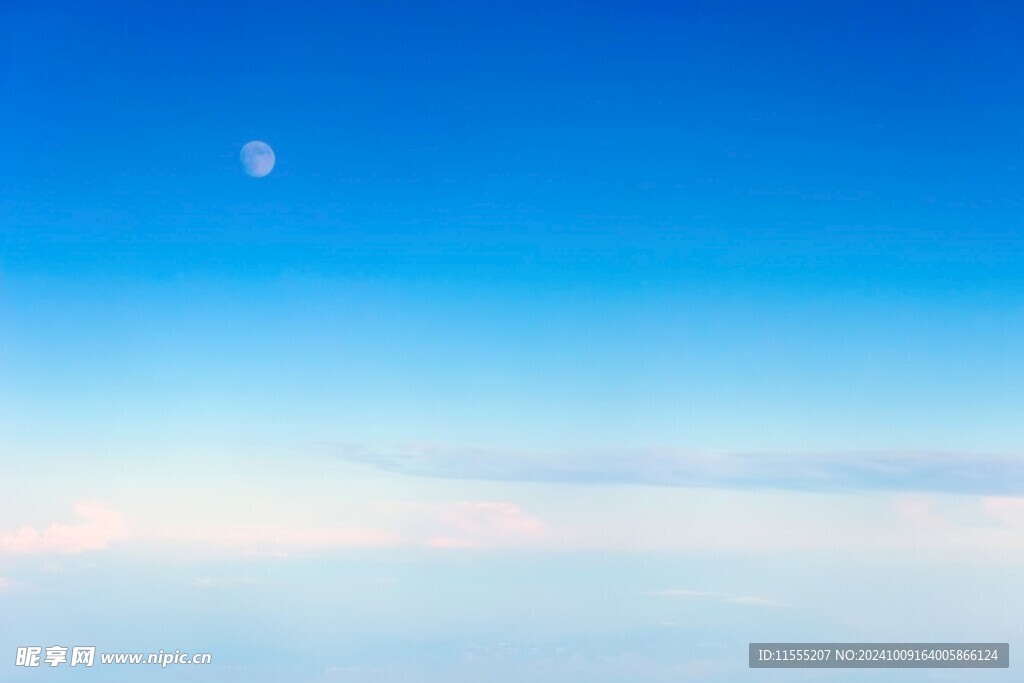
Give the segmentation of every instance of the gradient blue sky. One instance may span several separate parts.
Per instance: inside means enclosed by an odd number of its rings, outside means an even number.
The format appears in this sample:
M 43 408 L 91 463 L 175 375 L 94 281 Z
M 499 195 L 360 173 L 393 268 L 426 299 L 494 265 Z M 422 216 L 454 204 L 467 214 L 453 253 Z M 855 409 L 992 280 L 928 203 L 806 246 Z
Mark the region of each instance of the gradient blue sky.
M 30 676 L 4 663 L 17 645 L 93 639 L 110 650 L 196 648 L 214 652 L 216 670 L 157 672 L 154 678 L 230 681 L 645 681 L 850 680 L 823 672 L 747 672 L 744 643 L 759 640 L 1011 640 L 1024 631 L 1010 616 L 1024 608 L 1024 89 L 1024 9 L 1011 3 L 541 3 L 29 3 L 0 9 L 0 681 Z M 242 173 L 237 153 L 252 138 L 274 146 L 278 166 L 263 180 Z M 139 672 L 106 670 L 103 680 L 138 680 Z M 884 680 L 933 680 L 905 671 Z

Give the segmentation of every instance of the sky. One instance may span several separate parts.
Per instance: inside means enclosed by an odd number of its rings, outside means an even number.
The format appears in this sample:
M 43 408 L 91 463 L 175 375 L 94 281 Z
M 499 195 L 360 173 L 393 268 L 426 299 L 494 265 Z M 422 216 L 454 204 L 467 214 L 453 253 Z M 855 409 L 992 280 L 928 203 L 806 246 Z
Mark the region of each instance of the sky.
M 128 3 L 43 1 L 0 6 L 0 682 L 45 677 L 122 681 L 497 683 L 923 681 L 966 680 L 959 671 L 748 670 L 748 642 L 1024 642 L 1024 354 L 1024 42 L 1024 8 L 1011 3 L 617 2 Z M 211 666 L 32 670 L 13 665 L 18 646 L 97 646 L 101 652 L 209 651 Z M 277 162 L 266 178 L 245 174 L 238 155 L 252 139 L 271 145 Z M 972 671 L 972 680 L 1008 681 L 1012 670 Z

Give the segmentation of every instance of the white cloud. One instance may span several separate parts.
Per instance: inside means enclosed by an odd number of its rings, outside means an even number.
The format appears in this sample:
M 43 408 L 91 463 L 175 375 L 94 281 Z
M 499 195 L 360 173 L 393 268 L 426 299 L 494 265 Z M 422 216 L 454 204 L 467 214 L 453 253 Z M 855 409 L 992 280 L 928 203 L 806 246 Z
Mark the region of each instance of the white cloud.
M 984 513 L 989 516 L 1008 526 L 1024 526 L 1024 497 L 984 497 L 981 501 L 981 506 Z
M 75 510 L 80 519 L 77 523 L 55 523 L 43 529 L 30 526 L 25 526 L 15 531 L 0 534 L 0 554 L 23 555 L 46 554 L 72 554 L 107 548 L 112 543 L 124 539 L 128 536 L 123 517 L 117 512 L 95 502 L 84 502 L 76 505 Z

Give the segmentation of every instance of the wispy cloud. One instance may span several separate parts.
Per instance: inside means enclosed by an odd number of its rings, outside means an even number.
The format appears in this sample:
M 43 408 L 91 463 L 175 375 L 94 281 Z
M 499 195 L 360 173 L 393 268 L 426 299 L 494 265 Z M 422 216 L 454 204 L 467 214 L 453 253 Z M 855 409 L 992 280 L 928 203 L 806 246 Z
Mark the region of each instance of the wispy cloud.
M 256 587 L 273 585 L 278 582 L 263 578 L 241 576 L 243 577 L 199 577 L 189 582 L 189 585 L 196 588 L 209 589 L 245 587 Z
M 982 510 L 985 514 L 1007 525 L 1024 527 L 1024 497 L 988 496 L 981 499 Z
M 746 605 L 771 608 L 792 609 L 792 606 L 779 601 L 763 597 L 707 591 L 679 589 L 667 589 L 646 594 L 651 597 L 656 597 L 676 599 L 701 600 L 707 600 L 740 605 Z
M 510 546 L 531 544 L 542 540 L 547 532 L 547 526 L 540 517 L 527 513 L 517 505 L 505 502 L 460 502 L 434 507 L 430 510 L 436 523 L 442 530 L 442 534 L 429 536 L 428 545 L 441 548 Z
M 122 516 L 117 512 L 95 502 L 87 502 L 76 505 L 75 510 L 80 519 L 77 523 L 55 523 L 41 530 L 35 527 L 26 526 L 12 532 L 0 533 L 0 554 L 24 555 L 54 553 L 59 554 L 72 554 L 106 548 L 113 542 L 127 538 L 127 530 Z
M 382 448 L 349 445 L 336 448 L 336 454 L 346 461 L 392 473 L 431 478 L 592 484 L 614 483 L 661 486 L 820 491 L 853 491 L 864 490 L 1002 495 L 1024 494 L 1024 457 L 1016 456 L 929 452 L 847 452 L 802 454 L 760 453 L 710 454 L 670 450 L 634 449 L 556 453 L 507 451 L 416 444 Z
M 275 524 L 246 526 L 209 524 L 204 530 L 178 529 L 163 530 L 153 535 L 144 535 L 142 540 L 157 540 L 163 546 L 204 548 L 209 547 L 230 552 L 241 552 L 250 556 L 286 558 L 292 555 L 329 550 L 400 547 L 405 544 L 405 539 L 395 530 L 379 528 L 339 527 L 317 527 Z

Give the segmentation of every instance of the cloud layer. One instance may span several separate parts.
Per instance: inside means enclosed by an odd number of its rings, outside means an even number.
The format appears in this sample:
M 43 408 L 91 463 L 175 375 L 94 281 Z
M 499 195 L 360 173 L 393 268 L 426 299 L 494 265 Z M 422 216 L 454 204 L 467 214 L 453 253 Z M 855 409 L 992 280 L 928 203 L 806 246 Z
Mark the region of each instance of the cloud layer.
M 696 454 L 673 450 L 627 450 L 560 453 L 516 453 L 496 450 L 415 445 L 386 448 L 343 446 L 335 452 L 345 461 L 392 473 L 432 478 L 589 484 L 627 484 L 663 486 L 820 491 L 854 491 L 863 490 L 976 494 L 1009 496 L 1024 494 L 1024 457 L 921 452 L 864 452 L 800 454 L 759 453 L 729 454 Z

